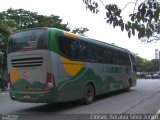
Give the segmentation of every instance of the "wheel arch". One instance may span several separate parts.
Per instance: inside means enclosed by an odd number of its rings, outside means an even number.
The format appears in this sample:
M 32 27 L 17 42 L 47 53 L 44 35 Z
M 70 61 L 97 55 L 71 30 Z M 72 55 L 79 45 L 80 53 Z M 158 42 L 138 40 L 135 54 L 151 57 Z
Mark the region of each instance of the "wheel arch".
M 96 96 L 96 86 L 94 82 L 95 81 L 88 81 L 86 85 L 86 86 L 90 84 L 91 85 L 93 86 L 94 90 L 94 96 Z

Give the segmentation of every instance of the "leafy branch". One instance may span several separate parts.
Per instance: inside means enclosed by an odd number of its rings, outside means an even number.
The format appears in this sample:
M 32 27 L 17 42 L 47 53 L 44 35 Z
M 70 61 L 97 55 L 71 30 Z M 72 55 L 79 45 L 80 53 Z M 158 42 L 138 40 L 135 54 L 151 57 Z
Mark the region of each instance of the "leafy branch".
M 138 0 L 134 1 L 136 2 L 128 2 L 122 10 L 115 4 L 111 4 L 105 5 L 106 15 L 106 22 L 113 26 L 113 28 L 118 27 L 120 27 L 123 32 L 125 29 L 128 33 L 128 37 L 135 36 L 137 32 L 139 40 L 140 39 L 147 38 L 146 41 L 150 39 L 148 38 L 155 38 L 155 35 L 158 35 L 157 29 L 160 29 L 160 26 L 158 26 L 155 24 L 159 22 L 159 18 L 160 10 L 159 3 L 155 0 L 148 0 L 148 2 L 142 2 L 142 3 L 138 5 L 138 9 L 136 13 L 135 10 L 136 6 L 137 8 L 137 4 Z M 92 13 L 96 14 L 99 12 L 98 3 L 93 0 L 84 0 L 82 1 L 86 4 L 86 8 L 89 9 Z M 129 16 L 130 20 L 129 20 L 126 22 L 124 22 L 124 20 L 121 15 L 123 9 L 124 10 L 130 3 L 134 3 L 135 5 L 134 4 L 133 14 L 132 12 Z M 104 3 L 100 0 L 100 1 L 104 6 Z M 149 40 L 148 42 L 150 42 Z

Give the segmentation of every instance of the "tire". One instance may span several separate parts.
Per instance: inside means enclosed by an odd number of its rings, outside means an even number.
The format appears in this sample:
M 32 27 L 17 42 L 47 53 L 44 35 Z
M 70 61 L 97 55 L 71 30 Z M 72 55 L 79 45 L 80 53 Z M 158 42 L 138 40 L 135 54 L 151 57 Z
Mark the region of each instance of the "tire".
M 130 85 L 126 88 L 126 92 L 129 92 L 131 90 L 131 86 L 132 86 L 131 80 L 128 80 L 128 85 Z
M 86 105 L 91 104 L 94 100 L 95 95 L 95 91 L 93 85 L 92 84 L 88 84 L 86 87 L 84 99 L 84 104 Z

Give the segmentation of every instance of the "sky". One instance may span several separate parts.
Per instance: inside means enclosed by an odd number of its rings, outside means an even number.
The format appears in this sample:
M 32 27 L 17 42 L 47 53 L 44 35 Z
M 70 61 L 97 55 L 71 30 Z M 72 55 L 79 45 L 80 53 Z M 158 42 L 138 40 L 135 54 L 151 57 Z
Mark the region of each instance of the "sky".
M 98 14 L 93 14 L 88 10 L 86 10 L 85 3 L 84 5 L 83 0 L 0 0 L 0 12 L 5 11 L 10 8 L 16 9 L 20 9 L 20 8 L 34 12 L 37 12 L 38 14 L 45 15 L 55 15 L 60 16 L 60 17 L 63 21 L 63 23 L 69 23 L 68 26 L 73 29 L 79 27 L 84 27 L 89 28 L 89 31 L 86 33 L 87 37 L 99 40 L 105 42 L 114 44 L 121 47 L 126 48 L 135 53 L 139 56 L 147 59 L 150 60 L 155 58 L 155 49 L 160 49 L 160 43 L 156 43 L 148 44 L 141 43 L 137 36 L 129 38 L 128 37 L 128 33 L 124 31 L 123 33 L 119 27 L 113 29 L 112 25 L 107 24 L 105 18 L 105 10 L 102 4 L 99 3 L 100 11 Z M 135 0 L 102 0 L 105 4 L 109 4 L 109 3 L 113 4 L 117 4 L 119 7 L 123 9 L 127 2 L 135 2 Z M 128 15 L 133 12 L 134 6 L 134 4 L 129 4 L 122 12 L 123 18 L 127 20 L 128 19 Z

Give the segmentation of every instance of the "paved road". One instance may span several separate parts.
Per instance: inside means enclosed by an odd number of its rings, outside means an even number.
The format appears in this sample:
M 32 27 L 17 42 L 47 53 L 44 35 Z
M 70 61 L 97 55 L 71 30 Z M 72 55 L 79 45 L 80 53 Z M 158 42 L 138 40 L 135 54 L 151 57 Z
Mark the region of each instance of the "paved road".
M 26 115 L 30 114 L 39 116 L 40 114 L 40 118 L 43 118 L 45 113 L 45 117 L 52 118 L 52 117 L 56 118 L 56 119 L 60 117 L 59 114 L 63 114 L 60 116 L 65 118 L 67 114 L 72 114 L 72 118 L 71 115 L 68 115 L 69 119 L 73 118 L 74 120 L 73 114 L 109 114 L 109 113 L 120 114 L 126 113 L 127 114 L 153 114 L 157 112 L 160 107 L 160 80 L 138 80 L 137 82 L 137 86 L 132 88 L 130 92 L 126 92 L 122 91 L 104 95 L 96 97 L 96 98 L 93 104 L 84 106 L 84 105 L 79 104 L 79 102 L 74 102 L 55 104 L 43 104 L 37 103 L 39 104 L 31 103 L 24 103 L 13 101 L 11 101 L 8 94 L 0 93 L 0 113 L 21 114 Z M 81 115 L 82 119 L 84 117 Z M 87 116 L 88 118 L 92 116 Z

